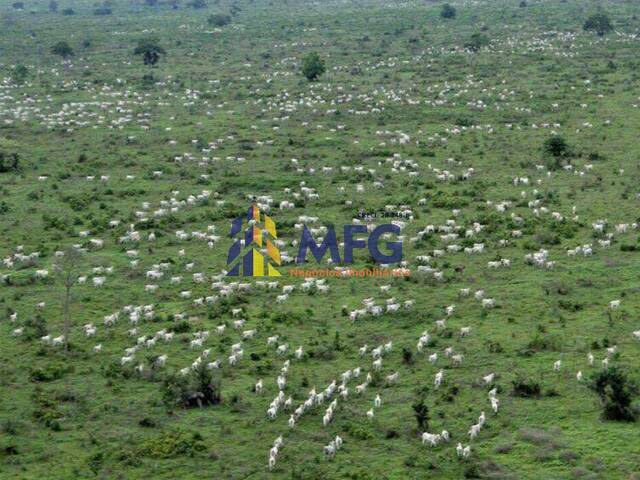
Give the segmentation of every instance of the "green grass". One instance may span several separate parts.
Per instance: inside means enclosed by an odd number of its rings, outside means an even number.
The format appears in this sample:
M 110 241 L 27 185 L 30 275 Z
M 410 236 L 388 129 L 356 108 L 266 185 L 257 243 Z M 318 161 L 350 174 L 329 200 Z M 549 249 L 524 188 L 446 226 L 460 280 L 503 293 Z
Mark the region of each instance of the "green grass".
M 638 251 L 621 246 L 638 246 L 638 230 L 616 233 L 615 224 L 638 222 L 638 132 L 640 124 L 637 41 L 640 7 L 630 2 L 530 1 L 525 9 L 512 0 L 455 3 L 457 18 L 440 19 L 440 2 L 332 2 L 241 0 L 230 25 L 215 30 L 205 21 L 211 13 L 231 13 L 230 1 L 211 2 L 205 10 L 117 1 L 110 16 L 94 16 L 91 1 L 60 2 L 59 9 L 74 7 L 76 16 L 48 12 L 45 4 L 26 1 L 22 12 L 1 0 L 0 11 L 0 152 L 20 154 L 20 171 L 0 174 L 0 253 L 3 259 L 23 244 L 25 253 L 41 252 L 35 263 L 0 269 L 12 283 L 0 286 L 0 478 L 35 479 L 263 479 L 577 478 L 632 479 L 638 476 L 638 424 L 603 421 L 598 396 L 574 378 L 579 369 L 588 378 L 600 369 L 606 346 L 619 346 L 610 364 L 621 366 L 637 382 L 640 344 L 630 333 L 638 329 Z M 250 292 L 209 307 L 196 307 L 177 293 L 192 289 L 192 299 L 213 294 L 209 282 L 193 284 L 191 273 L 219 274 L 226 265 L 230 221 L 247 210 L 250 195 L 270 195 L 274 200 L 273 215 L 289 254 L 295 258 L 298 216 L 318 216 L 318 225 L 336 225 L 338 237 L 359 211 L 407 204 L 415 217 L 404 229 L 404 256 L 413 272 L 411 279 L 330 279 L 328 294 L 294 292 L 285 304 L 274 303 L 279 292 L 253 285 Z M 202 409 L 167 409 L 160 394 L 163 377 L 190 365 L 201 352 L 188 348 L 193 331 L 211 330 L 209 362 L 221 358 L 222 404 Z M 361 365 L 363 371 L 328 427 L 322 428 L 324 405 L 303 416 L 293 430 L 287 427 L 288 412 L 271 421 L 265 416 L 284 360 L 265 339 L 274 335 L 290 346 L 291 367 L 285 392 L 299 405 L 314 385 L 320 392 L 344 371 Z M 87 254 L 83 269 L 90 281 L 73 289 L 71 352 L 43 345 L 28 326 L 20 338 L 11 333 L 39 314 L 51 336 L 61 335 L 63 285 L 53 274 L 54 252 L 88 240 L 78 235 L 87 229 L 106 246 Z M 147 368 L 153 356 L 168 354 L 166 368 L 140 376 L 118 362 L 135 340 L 125 314 L 109 329 L 102 318 L 129 305 L 154 305 L 155 318 L 141 322 L 139 336 L 174 327 L 173 313 L 186 313 L 192 330 L 135 356 Z M 415 244 L 409 240 L 426 226 L 444 224 L 458 208 L 457 223 L 467 229 L 476 221 L 486 226 L 470 243 L 486 243 L 483 254 L 450 253 L 429 263 L 445 273 L 443 283 L 418 274 L 416 257 L 444 247 L 438 232 Z M 394 350 L 384 357 L 382 377 L 398 370 L 401 379 L 395 386 L 371 385 L 361 397 L 353 393 L 370 368 L 370 357 L 360 358 L 357 349 L 393 340 Z M 416 301 L 414 310 L 351 321 L 341 311 L 358 309 L 366 297 Z M 429 432 L 450 431 L 452 443 L 433 448 L 422 446 L 411 407 L 422 390 L 430 410 Z M 181 201 L 204 190 L 213 192 L 208 201 L 143 224 L 135 216 L 149 201 L 151 213 L 174 194 Z M 536 169 L 548 163 L 542 147 L 554 130 L 568 141 L 575 171 Z M 226 364 L 231 345 L 240 341 L 229 309 L 241 306 L 256 338 L 244 342 L 245 358 L 233 369 Z M 132 54 L 139 38 L 153 34 L 167 52 L 153 69 Z M 601 38 L 581 31 L 584 20 L 601 6 L 610 15 L 618 33 Z M 314 50 L 324 58 L 328 69 L 318 82 L 308 83 L 299 71 L 303 57 Z M 512 381 L 519 377 L 540 383 L 543 394 L 534 400 L 511 395 Z M 200 240 L 177 241 L 175 231 L 205 231 L 210 224 L 221 238 L 211 249 Z M 481 377 L 495 371 L 501 410 L 494 416 Z M 460 288 L 483 289 L 498 307 L 484 312 L 475 299 L 458 297 Z M 548 270 L 526 265 L 523 257 L 544 247 L 557 267 Z M 606 218 L 613 240 L 610 249 L 600 248 L 591 223 Z M 472 55 L 462 45 L 478 31 L 488 35 L 492 45 Z M 50 47 L 64 39 L 76 52 L 68 66 L 50 52 Z M 175 262 L 161 281 L 148 281 L 144 273 L 167 258 Z M 279 434 L 286 440 L 274 471 L 267 470 L 269 449 Z M 102 289 L 91 286 L 91 267 L 114 266 Z M 332 461 L 325 460 L 322 448 L 339 433 L 345 444 Z M 477 439 L 468 442 L 467 431 L 484 409 L 488 421 Z M 124 245 L 117 242 L 133 222 L 145 241 Z M 321 195 L 318 200 L 295 198 L 284 189 L 301 194 L 302 181 Z M 461 366 L 453 368 L 443 352 L 448 345 L 465 356 Z M 568 257 L 565 250 L 592 243 L 595 255 Z M 451 303 L 457 306 L 444 332 L 434 326 Z M 473 446 L 470 460 L 459 460 L 454 451 L 457 441 Z M 415 343 L 425 329 L 435 342 L 419 355 Z M 378 392 L 384 402 L 371 422 L 365 416 Z M 393 171 L 393 154 L 418 166 Z M 510 258 L 511 268 L 487 269 L 487 261 Z M 438 182 L 434 169 L 451 171 L 456 181 Z M 435 391 L 432 378 L 441 367 L 446 372 L 443 386 Z M 527 203 L 536 199 L 549 211 L 536 216 Z M 290 265 L 282 267 L 281 285 L 303 282 L 287 275 Z M 95 323 L 97 338 L 85 338 L 81 325 Z M 614 298 L 623 302 L 610 321 L 606 308 Z M 13 80 L 17 64 L 29 71 L 21 84 Z M 131 269 L 128 249 L 139 249 L 139 265 Z M 33 280 L 37 269 L 50 269 L 51 280 Z M 356 268 L 369 265 L 365 251 L 356 253 Z M 251 392 L 259 377 L 266 383 L 263 396 Z M 281 200 L 296 202 L 295 210 L 277 210 Z M 402 348 L 413 351 L 413 364 L 403 363 Z M 174 274 L 185 277 L 180 287 L 168 284 Z M 529 185 L 513 185 L 513 177 L 529 177 Z M 495 204 L 511 201 L 506 213 L 496 212 Z M 304 360 L 294 360 L 292 351 L 302 345 Z M 161 285 L 156 294 L 144 292 L 147 283 Z M 459 338 L 459 328 L 472 326 L 469 338 Z M 476 171 L 469 181 L 458 179 L 470 167 Z M 440 358 L 434 367 L 426 357 L 436 351 Z M 586 364 L 589 351 L 597 357 L 594 368 Z M 229 324 L 224 336 L 214 332 L 221 323 Z M 551 368 L 558 358 L 564 363 L 559 374 Z M 151 230 L 159 237 L 153 244 L 145 240 Z M 522 230 L 523 238 L 510 238 L 514 229 Z M 188 153 L 194 160 L 173 161 Z

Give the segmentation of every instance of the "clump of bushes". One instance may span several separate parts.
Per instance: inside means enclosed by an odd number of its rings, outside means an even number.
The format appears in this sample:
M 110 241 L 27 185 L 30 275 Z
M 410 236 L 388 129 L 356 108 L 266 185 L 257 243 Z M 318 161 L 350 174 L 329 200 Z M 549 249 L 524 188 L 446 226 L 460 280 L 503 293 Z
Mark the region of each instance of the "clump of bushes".
M 627 377 L 626 373 L 617 367 L 611 367 L 597 373 L 589 386 L 592 390 L 596 392 L 600 398 L 603 409 L 603 416 L 606 420 L 623 421 L 635 421 L 638 412 L 632 406 L 633 397 L 637 394 L 637 386 Z
M 613 26 L 610 19 L 608 15 L 604 13 L 599 13 L 591 16 L 584 22 L 583 29 L 586 31 L 592 31 L 596 32 L 598 36 L 603 36 L 613 30 Z
M 0 152 L 0 173 L 15 172 L 19 171 L 19 166 L 20 158 L 17 153 L 11 153 L 9 154 L 4 152 Z
M 219 404 L 222 400 L 221 389 L 221 382 L 206 365 L 201 364 L 199 368 L 187 375 L 170 375 L 164 381 L 162 387 L 162 393 L 163 401 L 168 408 L 180 407 L 185 408 L 201 408 L 208 406 Z
M 527 380 L 520 376 L 519 376 L 514 380 L 512 382 L 512 395 L 517 397 L 528 398 L 536 398 L 540 396 L 541 392 L 541 388 L 539 383 L 532 380 Z
M 474 33 L 464 45 L 465 48 L 470 50 L 473 52 L 477 52 L 483 48 L 489 45 L 490 41 L 488 37 L 484 34 L 478 33 Z
M 320 57 L 318 53 L 312 52 L 303 59 L 302 68 L 302 72 L 306 78 L 310 81 L 315 81 L 324 73 L 326 69 L 324 60 Z
M 441 17 L 447 19 L 451 19 L 456 17 L 457 12 L 455 8 L 449 4 L 444 4 L 442 7 L 440 14 Z
M 228 15 L 217 13 L 218 14 L 213 14 L 208 17 L 208 23 L 213 26 L 218 27 L 222 27 L 227 25 L 231 23 L 231 17 Z
M 192 457 L 206 449 L 206 446 L 203 441 L 203 437 L 198 433 L 192 433 L 181 431 L 170 431 L 144 442 L 139 449 L 139 453 L 143 456 L 162 459 L 180 456 L 188 456 Z

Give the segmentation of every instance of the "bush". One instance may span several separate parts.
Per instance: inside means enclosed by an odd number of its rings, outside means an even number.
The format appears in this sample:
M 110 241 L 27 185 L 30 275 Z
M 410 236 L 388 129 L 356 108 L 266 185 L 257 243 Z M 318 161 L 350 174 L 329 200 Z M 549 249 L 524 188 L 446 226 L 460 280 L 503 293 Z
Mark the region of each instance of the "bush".
M 228 15 L 226 15 L 218 13 L 219 14 L 213 14 L 208 17 L 208 23 L 213 26 L 218 27 L 222 27 L 227 25 L 231 23 L 231 17 Z
M 423 431 L 428 430 L 429 420 L 430 420 L 429 409 L 427 405 L 425 404 L 423 395 L 412 405 L 415 418 L 419 429 Z
M 610 33 L 613 29 L 609 16 L 603 13 L 599 13 L 591 16 L 585 21 L 583 28 L 586 31 L 595 31 L 599 36 L 603 36 L 608 33 Z
M 633 396 L 637 393 L 637 386 L 630 381 L 625 372 L 616 367 L 611 367 L 596 374 L 589 387 L 599 395 L 603 409 L 603 418 L 616 421 L 635 421 L 637 413 L 632 407 Z
M 221 382 L 219 378 L 214 377 L 213 372 L 203 363 L 199 368 L 185 376 L 179 376 L 173 375 L 166 378 L 163 383 L 162 390 L 163 401 L 168 408 L 178 407 L 189 408 L 210 406 L 221 403 Z
M 302 72 L 309 81 L 314 81 L 318 78 L 324 73 L 326 69 L 324 60 L 320 57 L 318 53 L 312 52 L 303 59 Z
M 486 35 L 478 33 L 474 33 L 470 38 L 464 45 L 464 47 L 474 52 L 478 52 L 482 48 L 489 45 L 490 42 L 488 37 Z
M 562 157 L 568 155 L 569 151 L 569 146 L 565 139 L 561 136 L 554 136 L 547 139 L 544 143 L 544 152 L 555 157 Z
M 513 388 L 512 391 L 512 395 L 517 397 L 530 398 L 539 397 L 541 393 L 541 389 L 540 384 L 531 380 L 527 380 L 521 377 L 517 377 L 516 380 L 512 381 Z
M 166 53 L 165 49 L 159 45 L 158 38 L 153 37 L 140 38 L 134 52 L 135 55 L 142 55 L 144 64 L 147 65 L 155 65 L 159 60 L 161 55 Z
M 38 367 L 31 370 L 29 378 L 31 382 L 47 382 L 62 379 L 67 370 L 60 365 L 52 365 L 50 364 L 42 368 Z
M 60 41 L 54 45 L 51 49 L 51 51 L 53 54 L 61 56 L 64 59 L 68 58 L 74 55 L 73 49 L 70 46 L 66 41 Z
M 456 9 L 452 6 L 449 4 L 444 4 L 441 10 L 440 15 L 442 18 L 448 19 L 455 18 L 457 13 Z
M 60 431 L 60 425 L 58 421 L 63 415 L 58 409 L 57 403 L 52 398 L 39 388 L 36 388 L 33 395 L 33 400 L 35 404 L 35 409 L 33 413 L 34 419 L 55 431 Z
M 161 459 L 170 458 L 183 455 L 192 457 L 206 449 L 206 445 L 204 443 L 201 435 L 197 433 L 190 433 L 179 431 L 171 431 L 163 434 L 155 438 L 148 440 L 140 446 L 139 453 L 144 456 Z
M 20 158 L 17 153 L 13 153 L 9 154 L 2 152 L 0 152 L 0 173 L 15 172 L 19 171 L 19 164 Z

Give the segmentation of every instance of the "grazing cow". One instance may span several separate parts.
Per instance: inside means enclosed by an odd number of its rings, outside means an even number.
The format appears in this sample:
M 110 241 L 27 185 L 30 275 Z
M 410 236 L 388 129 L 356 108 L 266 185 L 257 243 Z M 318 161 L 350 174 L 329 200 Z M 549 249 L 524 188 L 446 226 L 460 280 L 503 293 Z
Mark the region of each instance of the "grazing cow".
M 425 431 L 422 435 L 422 444 L 424 445 L 428 444 L 432 447 L 436 447 L 440 441 L 441 438 L 439 434 L 433 434 L 426 432 Z
M 452 361 L 454 366 L 460 366 L 462 363 L 464 357 L 460 354 L 456 354 L 451 357 Z
M 489 374 L 483 377 L 483 380 L 485 384 L 489 385 L 489 384 L 493 383 L 495 376 L 494 372 Z
M 399 372 L 396 372 L 392 374 L 387 376 L 386 379 L 386 384 L 389 385 L 395 384 L 397 381 L 399 376 Z
M 492 409 L 495 414 L 499 413 L 498 412 L 499 407 L 500 403 L 498 398 L 492 397 L 490 399 Z

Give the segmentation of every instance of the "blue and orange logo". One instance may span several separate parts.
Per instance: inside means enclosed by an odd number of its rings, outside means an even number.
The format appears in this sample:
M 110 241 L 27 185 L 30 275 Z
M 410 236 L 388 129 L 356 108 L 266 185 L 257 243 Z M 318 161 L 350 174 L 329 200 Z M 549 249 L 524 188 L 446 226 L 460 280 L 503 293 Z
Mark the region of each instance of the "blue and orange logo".
M 259 207 L 253 204 L 249 209 L 246 217 L 248 225 L 244 231 L 244 241 L 239 237 L 245 224 L 243 216 L 238 217 L 232 222 L 230 237 L 236 238 L 228 253 L 227 264 L 229 270 L 226 276 L 265 277 L 282 276 L 277 269 L 282 263 L 280 251 L 275 244 L 277 234 L 275 222 L 270 216 L 261 213 Z M 340 245 L 334 227 L 330 225 L 320 245 L 315 241 L 309 228 L 305 225 L 299 242 L 298 254 L 295 260 L 296 264 L 304 264 L 309 252 L 319 264 L 328 252 L 333 264 L 350 264 L 354 262 L 354 250 L 367 248 L 371 257 L 378 264 L 395 264 L 402 261 L 402 241 L 382 241 L 389 253 L 382 252 L 379 247 L 380 241 L 390 235 L 400 236 L 401 230 L 397 224 L 383 224 L 375 227 L 370 234 L 366 225 L 358 224 L 356 225 L 344 225 L 344 254 L 341 258 L 339 249 Z M 242 255 L 243 245 L 246 251 Z M 361 236 L 369 236 L 366 240 Z

